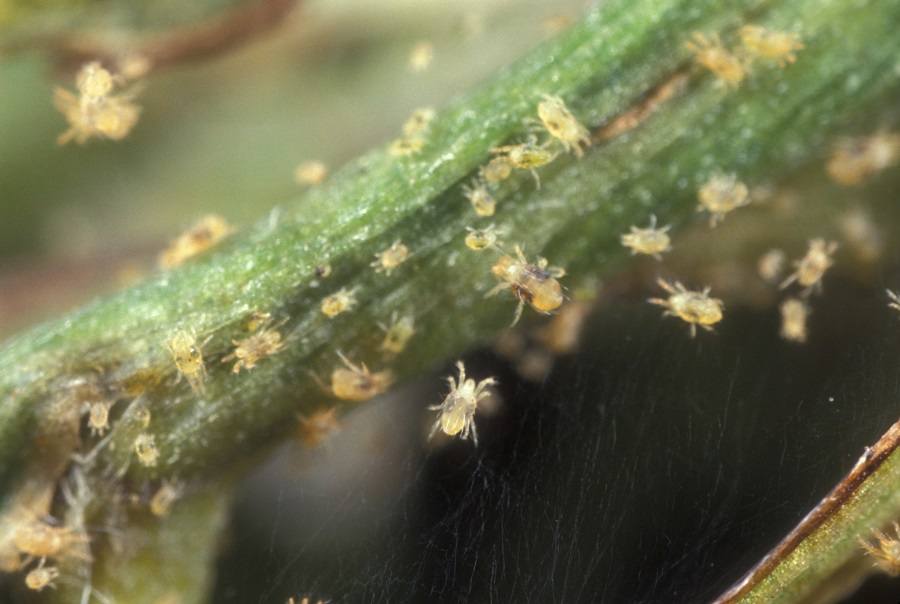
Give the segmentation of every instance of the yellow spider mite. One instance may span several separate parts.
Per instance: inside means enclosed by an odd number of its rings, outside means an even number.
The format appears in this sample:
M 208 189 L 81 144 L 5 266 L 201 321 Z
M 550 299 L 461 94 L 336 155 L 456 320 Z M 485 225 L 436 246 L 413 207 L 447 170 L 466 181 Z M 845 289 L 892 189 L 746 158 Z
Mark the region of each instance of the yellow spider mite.
M 95 401 L 89 405 L 88 416 L 88 424 L 90 429 L 91 435 L 98 435 L 102 436 L 109 427 L 108 418 L 109 420 L 109 406 L 107 402 L 103 401 Z
M 889 307 L 900 311 L 900 294 L 895 293 L 891 290 L 885 290 L 890 300 L 888 304 Z
M 25 584 L 31 590 L 40 592 L 46 587 L 55 587 L 52 583 L 60 574 L 58 568 L 50 566 L 45 566 L 45 559 L 42 558 L 38 566 L 29 572 L 25 578 Z
M 363 362 L 358 366 L 353 365 L 344 355 L 337 352 L 346 368 L 340 367 L 332 371 L 330 391 L 338 399 L 354 402 L 362 402 L 384 392 L 393 384 L 394 378 L 389 371 L 371 373 Z
M 134 449 L 141 463 L 147 467 L 153 467 L 157 465 L 157 461 L 159 457 L 159 451 L 156 446 L 154 436 L 147 433 L 140 433 L 134 442 Z
M 662 259 L 661 254 L 672 250 L 670 238 L 667 232 L 672 226 L 668 225 L 659 229 L 656 228 L 656 215 L 651 215 L 650 220 L 650 224 L 648 228 L 640 228 L 633 226 L 630 227 L 630 233 L 621 235 L 621 244 L 632 249 L 632 255 L 639 254 L 651 255 L 658 260 Z
M 409 155 L 419 152 L 424 147 L 425 141 L 423 138 L 417 137 L 402 137 L 394 140 L 388 147 L 388 151 L 392 156 L 397 157 Z
M 592 144 L 589 131 L 574 117 L 561 98 L 557 96 L 544 95 L 544 100 L 538 104 L 537 111 L 544 128 L 552 138 L 561 143 L 566 152 L 574 151 L 577 157 L 582 157 L 584 152 L 581 145 L 588 147 Z
M 417 108 L 402 126 L 402 130 L 405 136 L 410 137 L 420 136 L 430 128 L 431 123 L 434 119 L 436 115 L 435 109 L 429 107 Z
M 319 409 L 308 416 L 298 415 L 297 418 L 299 422 L 298 431 L 298 435 L 303 445 L 309 448 L 314 448 L 320 445 L 324 441 L 333 433 L 344 426 L 338 422 L 337 413 L 337 408 L 331 408 L 327 409 Z
M 439 428 L 450 437 L 459 433 L 462 439 L 467 439 L 471 435 L 474 445 L 477 446 L 478 442 L 474 418 L 478 403 L 482 399 L 488 397 L 491 393 L 484 391 L 488 387 L 498 382 L 492 377 L 482 380 L 476 384 L 475 380 L 466 378 L 463 362 L 459 361 L 456 364 L 459 374 L 458 380 L 451 377 L 446 378 L 451 389 L 441 404 L 429 406 L 429 410 L 439 410 L 440 414 L 432 429 L 429 438 L 433 437 Z
M 490 297 L 505 289 L 510 288 L 519 301 L 512 324 L 519 322 L 525 302 L 538 312 L 549 314 L 561 306 L 564 300 L 561 287 L 557 279 L 565 275 L 565 270 L 558 267 L 548 267 L 548 260 L 539 257 L 537 264 L 529 264 L 520 247 L 515 245 L 516 258 L 506 255 L 502 256 L 492 268 L 492 272 L 497 280 L 501 281 L 485 297 Z
M 491 149 L 492 152 L 497 154 L 501 157 L 505 157 L 514 168 L 530 170 L 538 188 L 540 187 L 540 179 L 535 169 L 551 162 L 558 156 L 557 152 L 548 151 L 545 147 L 538 145 L 535 138 L 531 137 L 527 142 L 514 145 L 503 146 Z
M 837 242 L 827 242 L 823 239 L 817 238 L 809 242 L 809 247 L 804 257 L 794 262 L 795 271 L 780 285 L 780 289 L 784 289 L 795 281 L 800 285 L 806 288 L 803 295 L 809 295 L 813 290 L 820 292 L 822 288 L 821 280 L 827 269 L 834 264 L 832 256 L 839 246 Z
M 490 217 L 495 213 L 496 201 L 488 190 L 485 182 L 480 180 L 475 180 L 472 187 L 465 185 L 462 190 L 465 196 L 470 202 L 477 214 L 484 217 Z
M 178 481 L 164 481 L 160 487 L 153 496 L 150 501 L 150 510 L 153 515 L 159 517 L 163 517 L 167 515 L 172 504 L 180 498 L 183 492 L 184 484 Z
M 392 321 L 390 326 L 386 328 L 380 324 L 379 325 L 385 332 L 385 336 L 379 348 L 382 351 L 388 356 L 392 357 L 404 351 L 409 341 L 415 333 L 415 324 L 413 315 L 406 315 L 398 319 L 396 312 L 392 315 Z
M 282 340 L 281 334 L 275 329 L 264 328 L 242 340 L 232 340 L 232 344 L 236 346 L 235 351 L 223 358 L 221 362 L 227 362 L 234 359 L 238 359 L 233 368 L 233 373 L 239 373 L 242 368 L 251 369 L 262 359 L 282 351 L 285 349 L 287 342 Z
M 781 316 L 782 320 L 780 334 L 782 338 L 789 341 L 801 343 L 806 341 L 807 337 L 806 327 L 807 323 L 807 319 L 810 312 L 808 306 L 802 301 L 795 298 L 789 298 L 780 305 Z
M 427 39 L 416 43 L 411 49 L 408 58 L 408 63 L 409 67 L 413 72 L 418 73 L 426 71 L 429 67 L 432 61 L 434 53 L 433 45 Z
M 479 171 L 479 175 L 486 183 L 495 184 L 507 179 L 511 175 L 513 167 L 513 163 L 507 155 L 500 155 L 491 159 L 486 166 L 481 167 Z
M 321 183 L 327 177 L 328 171 L 327 165 L 321 161 L 315 160 L 310 160 L 299 164 L 295 169 L 294 174 L 294 178 L 297 183 L 303 185 L 313 185 Z
M 481 251 L 495 245 L 497 241 L 498 234 L 493 224 L 483 229 L 473 229 L 467 226 L 465 230 L 469 231 L 465 238 L 465 243 L 468 248 L 477 251 Z
M 26 523 L 15 530 L 13 537 L 13 544 L 17 551 L 33 559 L 74 557 L 83 560 L 91 560 L 90 555 L 84 551 L 84 547 L 90 540 L 86 534 L 76 533 L 74 528 L 70 526 L 54 526 L 40 520 L 34 520 Z
M 206 370 L 200 346 L 197 342 L 194 335 L 183 330 L 176 333 L 170 341 L 169 348 L 173 356 L 174 362 L 179 372 L 178 380 L 184 374 L 196 396 L 205 396 L 205 390 L 204 379 L 206 375 Z
M 210 248 L 227 236 L 235 230 L 220 216 L 210 214 L 202 217 L 186 231 L 173 240 L 169 247 L 159 255 L 159 265 L 164 268 L 172 268 L 180 265 L 190 258 Z
M 700 188 L 698 192 L 698 199 L 700 203 L 697 209 L 698 212 L 707 211 L 711 214 L 710 219 L 710 227 L 715 227 L 718 222 L 724 219 L 726 214 L 738 208 L 749 204 L 751 200 L 747 185 L 737 180 L 736 174 L 727 174 L 717 171 L 712 174 L 707 181 Z
M 369 265 L 375 267 L 377 273 L 384 273 L 389 276 L 392 270 L 408 259 L 408 249 L 406 245 L 402 244 L 400 240 L 397 240 L 389 247 L 382 251 L 375 254 L 376 260 Z
M 770 250 L 760 257 L 757 264 L 757 270 L 760 276 L 766 281 L 770 283 L 776 282 L 779 278 L 782 272 L 783 267 L 786 260 L 786 254 L 781 250 L 776 248 Z
M 739 59 L 724 48 L 717 34 L 708 37 L 699 32 L 693 32 L 693 41 L 686 42 L 685 46 L 695 54 L 695 61 L 715 74 L 720 82 L 733 89 L 738 88 L 746 74 L 745 67 Z
M 782 68 L 787 63 L 793 63 L 796 59 L 795 52 L 803 49 L 804 45 L 800 40 L 799 34 L 769 30 L 759 25 L 745 25 L 738 30 L 738 34 L 745 49 L 753 55 L 776 61 Z
M 691 337 L 695 337 L 697 325 L 708 331 L 712 331 L 712 325 L 720 321 L 723 316 L 723 304 L 721 300 L 709 297 L 710 287 L 706 287 L 703 291 L 689 291 L 678 280 L 673 285 L 658 277 L 657 284 L 671 295 L 666 299 L 655 298 L 647 299 L 650 303 L 659 305 L 665 308 L 664 316 L 676 316 L 690 324 Z
M 900 159 L 900 134 L 887 132 L 879 132 L 867 137 L 863 137 L 844 139 L 840 141 L 827 165 L 827 171 L 831 179 L 840 185 L 849 186 L 860 184 L 887 168 L 897 164 Z
M 889 537 L 884 533 L 878 530 L 873 530 L 876 540 L 874 545 L 858 537 L 860 544 L 864 549 L 866 554 L 872 555 L 875 559 L 875 566 L 879 567 L 883 572 L 892 577 L 900 575 L 900 540 Z M 895 533 L 900 538 L 900 525 L 895 521 L 893 525 Z
M 137 122 L 140 114 L 140 108 L 131 102 L 137 93 L 129 92 L 118 95 L 111 95 L 115 83 L 113 75 L 96 61 L 84 64 L 76 77 L 76 85 L 79 95 L 58 87 L 54 93 L 54 105 L 65 117 L 71 127 L 57 138 L 58 144 L 63 145 L 74 139 L 78 144 L 83 144 L 91 137 L 119 140 L 125 137 Z
M 349 290 L 343 287 L 341 290 L 325 298 L 321 304 L 321 309 L 323 313 L 332 318 L 343 312 L 352 309 L 355 305 L 357 301 L 355 297 L 356 288 Z

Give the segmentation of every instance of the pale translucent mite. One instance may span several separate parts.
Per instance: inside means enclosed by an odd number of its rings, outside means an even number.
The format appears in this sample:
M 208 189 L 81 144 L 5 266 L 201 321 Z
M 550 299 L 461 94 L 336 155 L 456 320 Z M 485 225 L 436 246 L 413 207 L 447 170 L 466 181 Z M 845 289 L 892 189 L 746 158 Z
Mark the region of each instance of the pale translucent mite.
M 26 586 L 31 590 L 39 592 L 48 587 L 54 588 L 53 581 L 59 577 L 59 572 L 58 568 L 51 566 L 44 566 L 45 561 L 42 557 L 40 564 L 26 575 L 25 580 Z
M 474 379 L 466 379 L 465 367 L 460 360 L 456 364 L 459 374 L 458 380 L 451 376 L 446 378 L 450 386 L 450 391 L 441 404 L 429 406 L 429 410 L 439 410 L 440 414 L 431 431 L 429 439 L 440 429 L 450 437 L 460 433 L 461 439 L 467 439 L 470 434 L 474 444 L 478 444 L 477 433 L 474 421 L 474 417 L 479 401 L 489 396 L 488 387 L 498 383 L 492 376 L 476 383 Z
M 409 155 L 420 152 L 424 146 L 425 140 L 420 137 L 404 137 L 393 140 L 388 148 L 388 152 L 393 156 L 397 157 Z
M 232 233 L 234 229 L 220 216 L 211 214 L 202 217 L 196 223 L 170 243 L 169 247 L 160 254 L 159 263 L 162 268 L 172 268 L 180 265 L 190 258 L 210 248 Z
M 858 539 L 866 554 L 873 556 L 875 559 L 875 565 L 888 575 L 893 577 L 900 575 L 900 525 L 895 521 L 893 524 L 894 530 L 898 538 L 892 538 L 878 530 L 872 530 L 876 540 L 875 544 L 871 544 L 860 537 Z
M 394 269 L 407 260 L 409 253 L 408 247 L 401 242 L 401 240 L 397 240 L 390 246 L 384 250 L 375 254 L 376 260 L 369 265 L 375 267 L 376 273 L 384 273 L 389 276 Z
M 299 426 L 298 427 L 298 435 L 303 445 L 309 448 L 316 448 L 332 434 L 343 427 L 338 421 L 337 412 L 337 408 L 330 408 L 328 409 L 319 409 L 308 416 L 302 415 L 298 415 Z
M 363 362 L 357 367 L 342 354 L 338 353 L 345 367 L 340 367 L 334 370 L 331 375 L 331 381 L 330 392 L 338 399 L 355 402 L 361 402 L 369 399 L 388 390 L 395 380 L 389 371 L 371 373 Z
M 657 284 L 670 294 L 667 299 L 655 298 L 647 299 L 650 303 L 659 305 L 665 308 L 664 316 L 673 316 L 678 317 L 690 324 L 691 337 L 696 337 L 696 329 L 698 325 L 705 330 L 712 331 L 712 325 L 721 321 L 723 314 L 723 304 L 721 300 L 709 297 L 710 287 L 706 287 L 703 291 L 692 291 L 685 288 L 683 284 L 677 281 L 673 285 L 658 277 Z
M 564 300 L 562 289 L 557 279 L 565 275 L 565 270 L 559 267 L 549 267 L 547 259 L 539 257 L 536 264 L 529 263 L 520 247 L 515 245 L 516 258 L 506 255 L 502 256 L 492 268 L 492 273 L 499 282 L 485 297 L 492 296 L 505 289 L 510 289 L 519 301 L 512 324 L 515 325 L 519 320 L 526 303 L 540 313 L 549 314 L 561 306 Z
M 592 144 L 589 131 L 577 120 L 565 104 L 562 98 L 555 96 L 544 95 L 543 100 L 538 104 L 537 111 L 544 128 L 551 137 L 562 145 L 566 152 L 574 152 L 578 158 L 582 157 L 584 152 L 581 145 L 588 147 Z
M 134 450 L 142 464 L 147 467 L 156 467 L 159 456 L 159 451 L 155 443 L 155 439 L 153 435 L 146 433 L 140 433 L 133 443 Z
M 527 142 L 514 145 L 503 146 L 491 149 L 494 154 L 501 154 L 498 156 L 507 158 L 512 167 L 520 169 L 529 170 L 534 178 L 538 189 L 540 186 L 540 180 L 536 168 L 540 167 L 551 162 L 558 156 L 557 152 L 551 151 L 542 146 L 539 146 L 535 138 L 531 137 Z
M 92 137 L 120 140 L 128 134 L 137 122 L 141 111 L 139 107 L 131 102 L 137 94 L 132 92 L 115 95 L 111 94 L 115 85 L 114 76 L 97 62 L 90 62 L 83 65 L 76 77 L 77 96 L 71 92 L 60 87 L 56 88 L 54 95 L 54 105 L 65 117 L 70 127 L 58 137 L 57 142 L 62 145 L 74 140 L 81 145 Z
M 470 227 L 465 227 L 468 232 L 465 238 L 465 243 L 468 248 L 477 251 L 482 251 L 497 244 L 498 234 L 493 224 L 481 229 L 474 229 Z
M 145 55 L 138 53 L 129 53 L 118 58 L 116 64 L 117 80 L 124 82 L 136 80 L 145 76 L 150 72 L 153 67 L 152 59 Z
M 330 318 L 334 317 L 353 308 L 357 301 L 355 296 L 356 288 L 350 290 L 344 288 L 322 300 L 321 307 L 321 311 Z
M 758 25 L 745 25 L 738 30 L 738 34 L 745 49 L 754 56 L 773 60 L 783 67 L 788 63 L 793 63 L 796 59 L 795 52 L 803 49 L 804 45 L 800 40 L 800 34 L 770 30 Z
M 242 322 L 242 324 L 248 332 L 253 332 L 267 324 L 271 321 L 272 317 L 271 313 L 255 310 Z
M 823 239 L 817 238 L 809 242 L 809 247 L 804 257 L 792 263 L 795 269 L 793 273 L 779 285 L 782 290 L 795 281 L 806 289 L 803 295 L 807 295 L 814 290 L 820 292 L 822 288 L 821 280 L 824 274 L 834 263 L 832 256 L 839 246 L 837 242 L 827 242 Z
M 205 388 L 204 379 L 206 375 L 206 370 L 200 346 L 192 333 L 183 330 L 176 333 L 169 342 L 169 348 L 172 354 L 174 362 L 179 372 L 178 380 L 184 375 L 196 396 L 205 396 Z
M 475 180 L 471 186 L 464 185 L 462 190 L 464 195 L 470 202 L 474 210 L 479 216 L 488 217 L 492 216 L 495 212 L 496 206 L 496 201 L 492 195 L 488 190 L 484 181 L 480 180 Z
M 838 223 L 841 233 L 853 255 L 859 260 L 865 263 L 873 263 L 879 260 L 883 255 L 886 244 L 884 230 L 875 221 L 868 211 L 860 207 L 857 207 L 839 215 Z
M 479 168 L 479 175 L 481 179 L 490 184 L 495 184 L 507 179 L 511 175 L 513 168 L 513 163 L 509 157 L 505 155 L 500 155 L 491 159 L 486 166 Z
M 888 132 L 878 132 L 870 136 L 864 137 L 843 139 L 839 141 L 827 165 L 827 171 L 832 180 L 839 184 L 847 186 L 857 185 L 869 179 L 889 167 L 896 165 L 900 160 L 900 134 Z
M 408 63 L 409 67 L 413 72 L 418 73 L 426 71 L 430 66 L 433 59 L 434 51 L 433 45 L 427 41 L 418 41 L 411 49 L 408 58 Z
M 886 293 L 890 301 L 888 304 L 889 307 L 894 309 L 900 311 L 900 294 L 895 293 L 891 290 L 886 290 Z
M 294 174 L 294 178 L 297 183 L 303 185 L 311 185 L 320 184 L 327 177 L 328 171 L 328 167 L 324 162 L 316 160 L 310 160 L 299 164 L 295 169 Z
M 710 227 L 714 227 L 730 212 L 738 208 L 749 204 L 751 200 L 747 185 L 737 180 L 736 174 L 728 174 L 716 171 L 709 178 L 698 190 L 698 199 L 700 203 L 697 212 L 706 211 L 710 213 Z
M 88 423 L 91 435 L 98 435 L 102 436 L 109 428 L 109 404 L 104 401 L 95 401 L 89 405 L 88 414 Z
M 740 59 L 728 51 L 722 44 L 717 33 L 709 37 L 699 32 L 694 32 L 691 40 L 684 45 L 694 54 L 696 62 L 715 74 L 720 82 L 733 89 L 737 89 L 747 73 Z
M 283 340 L 279 331 L 274 328 L 263 328 L 240 341 L 232 339 L 232 344 L 236 346 L 234 351 L 222 359 L 222 363 L 237 359 L 232 369 L 233 373 L 239 373 L 241 369 L 252 369 L 261 360 L 271 355 L 281 352 L 286 348 L 287 342 Z
M 39 520 L 24 524 L 16 529 L 13 535 L 13 544 L 17 551 L 27 556 L 26 560 L 23 565 L 28 563 L 32 559 L 36 559 L 74 557 L 83 560 L 91 560 L 90 556 L 85 550 L 86 545 L 90 540 L 88 536 L 76 531 L 72 526 L 55 526 Z
M 631 248 L 632 255 L 639 254 L 651 255 L 658 260 L 662 259 L 661 254 L 671 250 L 671 240 L 667 233 L 670 229 L 671 225 L 656 229 L 656 215 L 651 215 L 650 220 L 650 224 L 648 228 L 630 227 L 630 233 L 621 235 L 620 239 L 623 246 Z
M 385 336 L 379 348 L 382 351 L 388 356 L 394 356 L 403 352 L 406 348 L 409 341 L 415 333 L 415 321 L 413 315 L 405 315 L 399 318 L 394 312 L 390 326 L 386 327 L 379 325 L 385 332 Z
M 184 484 L 178 481 L 164 481 L 151 499 L 149 507 L 151 512 L 154 516 L 161 517 L 167 516 L 172 504 L 180 498 L 183 493 Z
M 301 600 L 297 601 L 291 596 L 286 604 L 313 604 L 310 598 L 305 596 Z M 320 599 L 314 604 L 328 604 Z
M 435 109 L 430 107 L 423 107 L 415 110 L 402 126 L 402 131 L 406 137 L 413 137 L 420 136 L 428 130 L 436 115 Z
M 780 333 L 781 337 L 788 341 L 801 343 L 806 341 L 807 337 L 807 320 L 810 313 L 809 308 L 802 300 L 794 298 L 787 298 L 780 306 L 781 318 L 782 320 Z
M 757 270 L 759 275 L 766 281 L 770 283 L 775 283 L 780 279 L 786 260 L 786 254 L 781 249 L 773 248 L 761 256 L 757 264 Z

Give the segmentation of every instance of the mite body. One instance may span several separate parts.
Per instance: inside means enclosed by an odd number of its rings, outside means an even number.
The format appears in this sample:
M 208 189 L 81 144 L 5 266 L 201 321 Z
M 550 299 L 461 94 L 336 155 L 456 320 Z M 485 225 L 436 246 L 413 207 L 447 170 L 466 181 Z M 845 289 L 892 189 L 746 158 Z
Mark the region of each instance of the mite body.
M 185 331 L 178 331 L 169 342 L 169 348 L 173 356 L 174 361 L 179 372 L 179 378 L 184 374 L 196 396 L 205 396 L 205 388 L 204 379 L 206 375 L 206 370 L 200 346 L 197 342 L 194 335 Z
M 503 255 L 492 268 L 495 278 L 501 282 L 488 293 L 486 297 L 492 296 L 505 289 L 509 288 L 519 300 L 512 326 L 520 319 L 523 308 L 526 303 L 540 313 L 549 314 L 561 306 L 565 298 L 562 292 L 562 288 L 557 279 L 565 275 L 564 269 L 557 267 L 549 267 L 546 259 L 539 257 L 536 264 L 529 263 L 518 244 L 515 248 L 516 256 Z
M 803 295 L 807 296 L 813 291 L 821 292 L 822 288 L 822 278 L 827 269 L 834 264 L 832 256 L 838 247 L 837 242 L 827 242 L 823 239 L 819 238 L 810 241 L 809 248 L 804 257 L 794 262 L 795 271 L 779 286 L 782 290 L 795 281 L 805 288 Z
M 496 200 L 488 190 L 485 182 L 480 180 L 475 180 L 472 186 L 463 186 L 463 193 L 470 202 L 473 208 L 479 216 L 489 217 L 495 213 L 496 205 Z
M 240 341 L 231 340 L 236 347 L 233 352 L 222 359 L 224 363 L 234 359 L 238 359 L 233 368 L 233 373 L 239 373 L 242 368 L 251 369 L 262 359 L 284 350 L 287 344 L 282 338 L 281 334 L 275 329 L 263 329 Z
M 579 159 L 584 153 L 582 146 L 588 147 L 592 144 L 589 131 L 576 119 L 560 97 L 545 95 L 544 100 L 539 103 L 537 108 L 539 117 L 544 128 L 551 137 L 562 145 L 566 152 L 574 152 Z
M 479 401 L 491 395 L 484 389 L 498 382 L 493 378 L 487 378 L 477 383 L 472 379 L 466 379 L 465 369 L 462 362 L 458 360 L 456 364 L 459 374 L 458 380 L 451 377 L 446 378 L 451 389 L 441 404 L 430 406 L 430 410 L 439 410 L 440 414 L 431 431 L 429 439 L 440 429 L 449 436 L 460 434 L 461 438 L 466 439 L 471 435 L 473 442 L 477 447 L 477 434 L 474 420 L 474 416 Z
M 558 153 L 549 150 L 542 146 L 538 145 L 535 138 L 531 137 L 527 142 L 514 145 L 503 146 L 491 149 L 492 152 L 499 154 L 498 157 L 505 157 L 511 166 L 520 169 L 529 170 L 534 178 L 536 183 L 537 188 L 540 188 L 540 181 L 536 168 L 540 167 L 551 162 L 557 157 Z
M 717 34 L 708 37 L 699 32 L 694 32 L 692 41 L 687 42 L 685 46 L 694 53 L 696 62 L 714 73 L 720 82 L 733 89 L 738 88 L 746 74 L 746 69 L 740 59 L 728 51 L 722 44 Z
M 871 544 L 864 540 L 860 536 L 859 541 L 865 552 L 875 558 L 875 566 L 879 567 L 886 574 L 893 577 L 900 575 L 900 539 L 888 537 L 885 533 L 878 530 L 873 530 L 876 540 L 876 544 Z M 895 533 L 900 538 L 900 525 L 895 521 L 893 525 Z
M 87 535 L 77 534 L 71 526 L 53 526 L 40 520 L 27 523 L 16 530 L 13 537 L 13 544 L 19 552 L 33 558 L 59 558 L 70 556 L 85 560 L 91 560 L 90 556 L 81 547 L 89 542 Z
M 330 391 L 335 397 L 343 400 L 355 402 L 362 402 L 386 391 L 393 383 L 393 375 L 388 371 L 371 373 L 364 363 L 355 367 L 345 356 L 339 352 L 340 357 L 345 366 L 335 369 L 332 373 Z
M 697 211 L 707 211 L 711 214 L 710 219 L 710 227 L 714 227 L 731 211 L 750 203 L 750 199 L 748 187 L 737 179 L 736 174 L 727 174 L 720 172 L 714 172 L 707 181 L 699 188 L 698 195 L 699 204 Z
M 745 25 L 738 30 L 738 34 L 745 49 L 753 55 L 775 61 L 782 67 L 789 63 L 793 63 L 796 59 L 795 52 L 805 48 L 800 39 L 799 34 L 769 30 L 761 26 L 755 25 Z
M 667 232 L 671 227 L 671 225 L 656 229 L 656 215 L 651 215 L 649 228 L 640 228 L 633 226 L 630 227 L 630 233 L 621 235 L 621 244 L 632 249 L 632 255 L 639 254 L 651 255 L 658 260 L 662 259 L 661 254 L 671 250 L 671 241 Z
M 709 297 L 710 288 L 706 287 L 703 291 L 695 291 L 687 290 L 681 283 L 676 281 L 673 285 L 660 278 L 656 280 L 658 285 L 671 295 L 666 299 L 652 298 L 647 301 L 665 308 L 664 316 L 676 316 L 689 323 L 692 337 L 696 337 L 696 329 L 698 325 L 706 330 L 711 331 L 712 325 L 720 321 L 723 316 L 721 300 Z

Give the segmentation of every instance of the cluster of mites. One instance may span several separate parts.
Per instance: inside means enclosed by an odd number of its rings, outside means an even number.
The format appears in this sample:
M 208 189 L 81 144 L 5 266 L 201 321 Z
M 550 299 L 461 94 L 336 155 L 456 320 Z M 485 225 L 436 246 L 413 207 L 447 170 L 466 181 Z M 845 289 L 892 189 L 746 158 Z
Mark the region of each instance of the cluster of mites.
M 493 148 L 494 155 L 472 184 L 462 189 L 477 215 L 485 217 L 493 216 L 497 204 L 490 191 L 517 169 L 530 171 L 539 187 L 541 182 L 535 169 L 553 161 L 562 152 L 572 152 L 580 158 L 591 143 L 589 132 L 573 115 L 560 97 L 546 95 L 538 105 L 535 123 L 549 138 L 541 145 L 533 135 L 524 143 Z M 90 136 L 122 137 L 137 119 L 138 109 L 129 103 L 133 95 L 109 95 L 117 79 L 95 62 L 84 66 L 78 78 L 79 97 L 58 90 L 57 103 L 73 126 L 60 140 L 82 142 Z M 782 65 L 795 60 L 794 52 L 804 47 L 796 34 L 770 31 L 752 24 L 738 30 L 744 48 L 739 57 L 725 49 L 715 34 L 711 39 L 696 32 L 687 46 L 695 53 L 697 62 L 715 73 L 728 86 L 737 87 L 746 75 L 750 58 L 772 59 Z M 546 315 L 559 308 L 565 300 L 558 279 L 566 272 L 541 258 L 529 263 L 520 247 L 515 245 L 515 256 L 503 254 L 491 270 L 499 284 L 488 293 L 488 297 L 508 288 L 519 301 L 512 325 L 518 321 L 526 304 Z M 897 161 L 900 156 L 900 137 L 893 134 L 876 134 L 871 137 L 844 141 L 828 165 L 829 175 L 840 184 L 854 185 Z M 478 381 L 466 377 L 465 366 L 457 362 L 458 378 L 448 377 L 450 391 L 442 403 L 428 408 L 440 412 L 430 436 L 439 431 L 471 439 L 478 445 L 474 417 L 479 401 L 489 396 L 489 387 L 497 383 L 493 377 Z M 25 577 L 29 587 L 40 590 L 58 577 L 58 569 L 44 565 L 44 560 L 84 540 L 67 529 L 39 523 L 16 538 L 17 549 L 42 562 Z M 657 281 L 670 296 L 648 300 L 663 307 L 666 315 L 686 320 L 694 337 L 697 326 L 709 330 L 723 318 L 723 302 L 709 296 L 710 288 L 691 292 L 679 282 Z M 344 366 L 333 371 L 327 390 L 340 400 L 363 401 L 387 390 L 394 381 L 390 371 L 370 372 L 365 364 L 356 365 L 339 353 Z M 252 369 L 261 359 L 284 350 L 286 343 L 266 313 L 256 313 L 250 321 L 250 337 L 233 341 L 235 348 L 223 361 L 235 360 L 233 372 Z M 733 175 L 715 171 L 698 191 L 699 211 L 709 212 L 711 228 L 732 211 L 751 202 L 748 188 Z M 168 269 L 207 249 L 233 231 L 223 219 L 208 215 L 179 237 L 160 256 L 160 265 Z M 805 255 L 793 263 L 795 271 L 781 283 L 782 289 L 795 282 L 805 288 L 803 297 L 820 288 L 823 274 L 831 265 L 837 243 L 814 239 Z M 197 395 L 204 395 L 206 371 L 201 348 L 193 335 L 181 330 L 168 342 L 175 364 Z M 620 241 L 634 253 L 658 258 L 672 249 L 667 227 L 656 228 L 656 217 L 651 214 L 648 228 L 631 227 Z M 417 109 L 403 127 L 404 136 L 391 143 L 389 152 L 396 156 L 419 152 L 424 145 L 434 109 Z M 802 299 L 790 298 L 782 306 L 782 335 L 789 340 L 804 341 L 808 310 Z M 389 356 L 402 352 L 415 330 L 413 317 L 395 317 L 380 348 Z M 387 275 L 410 257 L 408 248 L 399 240 L 375 255 L 374 269 Z M 355 290 L 342 289 L 322 300 L 321 311 L 329 317 L 335 317 L 356 305 Z M 863 543 L 867 551 L 892 564 L 892 574 L 900 573 L 900 545 L 879 533 L 878 547 Z M 318 442 L 322 431 L 335 427 L 334 409 L 306 418 L 301 430 L 310 443 Z M 498 249 L 498 233 L 493 226 L 469 230 L 465 244 L 472 250 Z M 139 459 L 147 466 L 155 465 L 159 455 L 151 434 L 140 434 L 134 446 Z M 299 165 L 295 178 L 306 185 L 323 181 L 328 169 L 318 161 Z M 162 515 L 180 491 L 177 483 L 163 485 L 153 506 Z M 760 261 L 760 272 L 764 277 L 777 274 L 785 258 L 774 250 Z M 108 427 L 106 408 L 90 409 L 89 422 L 92 430 L 101 433 Z M 889 291 L 893 307 L 900 309 L 900 296 Z M 330 265 L 316 269 L 319 276 L 328 277 Z

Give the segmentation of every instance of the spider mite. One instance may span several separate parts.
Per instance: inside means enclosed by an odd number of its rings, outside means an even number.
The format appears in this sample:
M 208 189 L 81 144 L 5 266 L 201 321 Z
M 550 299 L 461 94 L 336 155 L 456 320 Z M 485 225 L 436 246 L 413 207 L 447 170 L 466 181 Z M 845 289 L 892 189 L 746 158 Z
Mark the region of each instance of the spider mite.
M 516 257 L 503 255 L 492 268 L 492 272 L 497 280 L 501 281 L 485 297 L 490 297 L 507 288 L 518 298 L 519 302 L 512 325 L 516 324 L 520 318 L 525 302 L 542 314 L 548 314 L 560 307 L 564 300 L 561 287 L 557 279 L 565 275 L 565 270 L 558 267 L 548 267 L 548 260 L 539 257 L 536 265 L 529 263 L 519 245 L 515 246 Z
M 477 409 L 478 402 L 491 394 L 484 389 L 498 382 L 492 377 L 480 381 L 476 384 L 475 380 L 466 378 L 465 368 L 462 362 L 458 361 L 456 365 L 459 375 L 457 380 L 451 376 L 447 378 L 451 390 L 441 404 L 430 406 L 429 410 L 439 410 L 440 414 L 432 429 L 429 438 L 433 437 L 439 428 L 446 434 L 450 436 L 460 434 L 461 438 L 466 439 L 471 435 L 473 442 L 477 447 L 477 433 L 474 421 L 474 415 Z
M 650 303 L 659 305 L 665 308 L 664 316 L 676 316 L 690 324 L 691 337 L 695 337 L 697 325 L 708 331 L 712 330 L 712 325 L 720 321 L 723 316 L 723 304 L 721 300 L 709 297 L 710 288 L 706 287 L 703 291 L 695 291 L 687 290 L 678 280 L 673 285 L 660 278 L 656 280 L 658 285 L 671 295 L 666 299 L 655 298 L 647 299 Z

